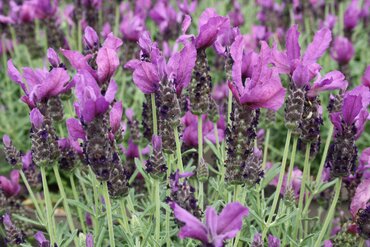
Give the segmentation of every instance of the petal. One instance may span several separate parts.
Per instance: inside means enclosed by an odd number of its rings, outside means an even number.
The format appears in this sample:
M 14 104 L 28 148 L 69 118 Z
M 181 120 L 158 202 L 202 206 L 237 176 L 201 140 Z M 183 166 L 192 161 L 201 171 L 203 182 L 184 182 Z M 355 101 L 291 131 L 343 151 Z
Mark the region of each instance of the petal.
M 84 31 L 84 35 L 83 39 L 84 45 L 88 47 L 89 49 L 93 49 L 95 47 L 99 45 L 99 38 L 96 32 L 92 27 L 88 26 L 87 26 Z
M 191 21 L 192 21 L 190 16 L 189 15 L 185 15 L 184 19 L 182 23 L 181 29 L 183 34 L 185 34 L 190 26 L 191 25 Z
M 217 213 L 214 208 L 209 206 L 209 208 L 208 206 L 205 212 L 206 221 L 206 225 L 207 225 L 210 235 L 211 234 L 212 239 L 216 237 L 217 235 L 217 226 L 218 218 Z
M 216 41 L 218 33 L 221 27 L 224 23 L 228 21 L 228 19 L 224 17 L 220 16 L 216 16 L 218 17 L 213 17 L 208 20 L 207 24 L 204 25 L 200 27 L 199 34 L 195 40 L 195 45 L 197 49 L 203 49 L 208 47 L 212 45 Z
M 54 49 L 52 48 L 48 48 L 47 53 L 47 57 L 49 62 L 52 66 L 53 67 L 55 68 L 59 66 L 60 62 L 60 60 L 58 55 Z
M 174 212 L 176 219 L 186 224 L 180 229 L 179 236 L 181 239 L 186 238 L 191 238 L 199 240 L 203 242 L 204 243 L 208 243 L 207 230 L 207 228 L 195 217 L 187 211 L 179 206 L 179 205 L 171 201 L 170 205 Z
M 36 85 L 34 89 L 35 97 L 36 95 L 37 100 L 41 101 L 41 100 L 50 98 L 50 97 L 59 95 L 60 94 L 65 90 L 65 86 L 70 79 L 70 77 L 66 70 L 62 68 L 55 68 L 50 71 L 50 72 L 47 77 L 47 81 L 45 81 L 41 84 Z
M 141 62 L 141 61 L 137 59 L 133 59 L 129 61 L 124 65 L 125 70 L 126 69 L 130 69 L 128 70 L 134 71 L 136 68 Z
M 77 70 L 85 70 L 89 72 L 90 72 L 93 76 L 95 72 L 88 63 L 89 56 L 85 56 L 81 54 L 81 53 L 77 51 L 67 50 L 61 49 L 62 54 L 66 57 L 72 66 L 73 67 Z
M 111 49 L 115 51 L 117 51 L 120 46 L 122 46 L 123 43 L 121 39 L 113 35 L 115 34 L 111 33 L 107 35 L 107 37 L 102 46 L 103 47 Z
M 110 112 L 110 125 L 112 129 L 112 132 L 115 133 L 120 127 L 122 117 L 123 113 L 123 110 L 122 101 L 119 101 L 114 104 Z
M 369 179 L 364 179 L 358 186 L 356 190 L 355 194 L 352 200 L 350 207 L 350 211 L 353 217 L 355 217 L 357 213 L 360 209 L 364 209 L 367 205 L 370 199 L 370 179 L 368 178 Z
M 290 68 L 290 61 L 292 60 L 289 60 L 287 54 L 284 52 L 282 52 L 278 51 L 277 46 L 278 45 L 274 44 L 271 54 L 271 61 L 273 65 L 277 68 L 279 73 L 284 74 L 289 74 L 291 69 Z
M 21 86 L 22 89 L 27 95 L 28 91 L 25 84 L 22 81 L 22 77 L 20 73 L 15 67 L 11 59 L 7 62 L 8 71 L 7 69 L 7 71 L 8 75 L 12 81 L 14 81 L 16 83 Z
M 67 119 L 66 123 L 69 136 L 74 140 L 80 139 L 85 140 L 85 137 L 86 135 L 80 121 L 74 118 L 69 118 L 71 119 Z
M 324 27 L 317 32 L 314 37 L 312 43 L 309 44 L 304 55 L 303 60 L 304 63 L 307 64 L 315 63 L 325 52 L 326 50 L 329 46 L 332 39 L 332 35 L 330 30 L 328 28 Z
M 286 42 L 286 47 L 288 59 L 292 60 L 296 59 L 300 59 L 300 52 L 299 37 L 300 33 L 298 31 L 298 25 L 294 25 L 287 31 Z
M 162 149 L 162 138 L 159 136 L 153 135 L 152 138 L 152 142 L 153 150 L 156 152 L 160 152 Z
M 220 234 L 225 234 L 228 232 L 235 231 L 237 232 L 241 230 L 243 222 L 243 218 L 249 214 L 249 210 L 241 204 L 238 202 L 233 202 L 235 203 L 231 203 L 227 204 L 218 217 L 217 233 Z
M 366 69 L 362 78 L 362 84 L 368 87 L 369 89 L 370 87 L 370 65 L 368 65 Z
M 308 95 L 312 97 L 316 95 L 320 92 L 325 91 L 337 90 L 338 89 L 345 91 L 347 89 L 348 83 L 345 79 L 345 76 L 339 71 L 332 71 L 328 73 L 322 78 L 320 78 L 314 82 L 312 87 L 311 88 L 308 93 Z
M 42 125 L 44 120 L 44 116 L 41 113 L 37 108 L 34 108 L 30 113 L 30 120 L 34 128 L 35 127 L 37 129 L 41 128 Z
M 362 98 L 359 94 L 358 96 L 352 95 L 346 95 L 343 101 L 343 105 L 342 109 L 343 115 L 343 120 L 349 125 L 351 125 L 355 120 L 355 119 L 363 108 L 362 99 Z
M 0 187 L 2 191 L 5 195 L 7 197 L 11 197 L 13 193 L 13 187 L 10 180 L 7 178 L 3 176 L 0 176 Z
M 293 81 L 298 87 L 302 87 L 306 85 L 309 85 L 310 80 L 310 76 L 309 71 L 307 67 L 301 64 L 300 63 L 294 71 L 292 77 Z
M 113 102 L 113 101 L 118 90 L 118 86 L 116 82 L 113 80 L 111 80 L 108 87 L 104 97 L 106 101 L 110 103 Z
M 119 59 L 117 54 L 115 50 L 106 47 L 102 47 L 98 52 L 96 60 L 98 67 L 97 73 L 100 84 L 104 84 L 103 83 L 108 81 L 112 77 L 119 65 Z
M 3 143 L 5 147 L 10 147 L 12 144 L 12 142 L 9 136 L 8 135 L 4 135 L 3 138 Z
M 133 80 L 135 84 L 144 94 L 148 94 L 153 93 L 158 89 L 159 85 L 160 77 L 159 79 L 158 73 L 155 67 L 152 63 L 144 62 L 143 62 L 139 65 L 138 65 L 133 74 Z

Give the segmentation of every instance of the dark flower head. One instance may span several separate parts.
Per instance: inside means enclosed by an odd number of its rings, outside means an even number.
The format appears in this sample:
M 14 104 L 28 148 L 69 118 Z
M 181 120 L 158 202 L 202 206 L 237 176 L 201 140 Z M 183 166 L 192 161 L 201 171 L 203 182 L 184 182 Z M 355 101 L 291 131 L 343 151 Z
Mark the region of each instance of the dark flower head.
M 231 203 L 227 204 L 220 214 L 218 215 L 214 208 L 208 206 L 205 213 L 206 217 L 204 224 L 197 218 L 174 202 L 171 202 L 170 205 L 174 212 L 175 218 L 186 224 L 181 229 L 178 235 L 181 239 L 186 238 L 192 238 L 201 241 L 206 246 L 223 247 L 225 240 L 234 238 L 239 231 L 241 230 L 244 217 L 248 216 L 249 210 L 238 202 Z

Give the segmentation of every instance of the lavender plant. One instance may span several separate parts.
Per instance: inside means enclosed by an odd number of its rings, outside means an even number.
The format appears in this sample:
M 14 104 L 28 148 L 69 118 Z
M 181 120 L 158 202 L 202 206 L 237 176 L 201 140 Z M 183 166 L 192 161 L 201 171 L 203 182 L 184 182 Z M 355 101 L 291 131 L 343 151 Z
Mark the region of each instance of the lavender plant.
M 87 246 L 203 246 L 211 247 L 270 246 L 370 246 L 370 155 L 368 127 L 370 95 L 370 69 L 367 46 L 369 42 L 369 1 L 284 1 L 260 0 L 247 2 L 235 1 L 158 0 L 118 1 L 84 0 L 79 1 L 17 0 L 0 2 L 0 52 L 2 59 L 0 66 L 0 133 L 3 137 L 3 151 L 0 155 L 0 240 L 0 246 Z

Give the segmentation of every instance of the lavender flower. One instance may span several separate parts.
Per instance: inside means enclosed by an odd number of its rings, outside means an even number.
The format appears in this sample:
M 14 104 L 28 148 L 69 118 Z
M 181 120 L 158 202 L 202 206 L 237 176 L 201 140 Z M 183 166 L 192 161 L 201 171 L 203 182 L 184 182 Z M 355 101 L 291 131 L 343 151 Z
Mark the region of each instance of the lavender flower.
M 39 188 L 41 185 L 41 176 L 40 172 L 36 169 L 35 164 L 33 161 L 32 154 L 32 153 L 33 152 L 29 151 L 23 156 L 22 157 L 22 162 L 23 166 L 22 169 L 26 177 L 28 182 L 32 188 Z
M 21 155 L 20 153 L 13 144 L 9 136 L 8 135 L 4 135 L 3 137 L 4 151 L 6 159 L 9 164 L 13 166 L 19 165 L 21 161 L 20 159 Z
M 272 235 L 269 235 L 268 238 L 268 246 L 271 247 L 280 247 L 281 241 L 280 243 L 280 239 Z
M 337 61 L 340 65 L 343 65 L 348 64 L 354 55 L 354 49 L 352 43 L 347 38 L 343 37 L 337 37 L 334 41 L 333 46 L 331 50 L 331 55 L 333 59 Z
M 164 40 L 168 40 L 171 36 L 176 38 L 177 34 L 173 32 L 177 31 L 178 18 L 177 14 L 175 10 L 170 4 L 168 0 L 160 0 L 156 2 L 156 3 L 151 10 L 150 9 L 149 15 L 154 22 L 159 26 L 159 30 L 164 37 L 163 38 Z
M 370 65 L 368 65 L 362 77 L 362 83 L 363 85 L 368 87 L 370 90 Z
M 25 95 L 21 97 L 21 100 L 27 104 L 31 109 L 35 107 L 38 103 L 42 103 L 47 102 L 50 98 L 55 97 L 69 90 L 73 85 L 72 83 L 68 83 L 70 79 L 70 77 L 67 72 L 64 68 L 53 68 L 50 72 L 45 69 L 32 69 L 27 67 L 23 68 L 23 77 L 20 73 L 15 67 L 12 62 L 12 60 L 8 60 L 8 74 L 11 79 L 17 84 L 21 87 Z M 27 84 L 23 83 L 23 79 L 25 80 Z M 48 112 L 43 112 L 44 115 Z
M 46 238 L 43 233 L 44 232 L 38 231 L 34 236 L 35 240 L 37 241 L 38 247 L 50 247 L 50 241 L 46 239 Z
M 370 95 L 369 89 L 364 86 L 360 86 L 345 94 L 343 102 L 342 111 L 340 112 L 330 114 L 330 118 L 334 126 L 335 130 L 334 136 L 335 136 L 334 142 L 331 146 L 327 162 L 328 165 L 331 169 L 332 176 L 336 177 L 340 176 L 345 177 L 354 172 L 357 158 L 357 149 L 355 142 L 362 134 L 368 116 L 367 107 L 369 103 Z
M 360 9 L 358 5 L 359 5 L 358 0 L 352 0 L 350 4 L 346 10 L 344 14 L 344 26 L 347 31 L 352 31 L 357 25 L 360 18 L 361 9 Z
M 6 213 L 2 218 L 2 222 L 4 226 L 6 234 L 6 240 L 9 244 L 14 245 L 19 245 L 25 242 L 25 238 L 24 233 L 19 230 L 12 222 L 9 214 Z
M 242 227 L 242 221 L 244 217 L 248 216 L 249 209 L 237 202 L 227 204 L 218 216 L 215 209 L 211 207 L 207 207 L 205 214 L 206 216 L 206 223 L 204 224 L 190 213 L 172 201 L 170 205 L 174 212 L 174 214 L 177 219 L 186 224 L 180 229 L 179 236 L 181 239 L 186 238 L 192 238 L 201 241 L 205 245 L 211 245 L 216 247 L 220 247 L 224 246 L 224 241 L 235 237 Z
M 369 223 L 370 215 L 370 203 L 369 205 L 370 197 L 370 179 L 366 177 L 359 185 L 356 190 L 356 193 L 352 200 L 350 207 L 350 211 L 356 223 L 358 233 L 365 239 L 369 239 L 370 235 L 369 227 L 370 221 Z
M 190 15 L 195 12 L 195 11 L 197 7 L 198 1 L 196 0 L 177 0 L 177 5 L 180 11 L 185 15 Z
M 152 140 L 152 145 L 153 149 L 151 155 L 147 161 L 146 166 L 146 170 L 153 178 L 158 179 L 163 179 L 163 178 L 166 174 L 167 168 L 162 150 L 162 140 L 160 136 L 157 136 L 153 135 Z
M 232 26 L 234 27 L 238 27 L 243 25 L 245 21 L 244 17 L 241 11 L 241 7 L 238 1 L 233 1 L 233 7 L 232 11 L 229 12 L 228 15 L 229 18 Z
M 10 173 L 10 179 L 4 176 L 0 176 L 0 189 L 7 198 L 17 196 L 19 193 L 21 188 L 19 182 L 19 175 L 20 177 L 18 170 L 12 170 Z
M 86 247 L 94 247 L 94 239 L 92 234 L 90 233 L 89 232 L 86 236 Z

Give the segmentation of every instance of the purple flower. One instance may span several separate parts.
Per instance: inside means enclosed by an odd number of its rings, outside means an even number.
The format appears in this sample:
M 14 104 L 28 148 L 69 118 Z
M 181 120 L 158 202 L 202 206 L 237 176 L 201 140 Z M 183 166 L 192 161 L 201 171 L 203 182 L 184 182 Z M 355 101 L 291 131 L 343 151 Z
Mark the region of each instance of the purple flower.
M 184 45 L 184 47 L 181 51 L 173 54 L 168 61 L 167 68 L 166 72 L 169 80 L 172 80 L 175 86 L 177 94 L 180 95 L 183 88 L 185 88 L 189 85 L 192 75 L 192 71 L 195 65 L 196 57 L 196 50 L 194 46 L 190 43 Z
M 49 247 L 50 245 L 50 241 L 46 239 L 43 233 L 44 232 L 38 231 L 34 236 L 35 239 L 39 247 Z
M 362 133 L 364 129 L 368 115 L 367 108 L 370 102 L 370 92 L 368 88 L 364 86 L 359 86 L 354 89 L 346 93 L 344 97 L 343 104 L 341 112 L 333 113 L 330 115 L 330 119 L 333 124 L 335 128 L 335 133 L 339 135 L 342 131 L 342 124 L 349 126 L 353 124 L 356 126 L 356 132 L 355 139 L 358 139 Z
M 88 26 L 87 26 L 84 31 L 84 35 L 83 40 L 84 46 L 89 49 L 93 49 L 99 46 L 99 38 L 96 32 L 92 27 Z
M 176 172 L 171 174 L 170 177 L 170 187 L 172 192 L 174 193 L 178 191 L 182 185 L 181 186 L 180 181 L 179 183 L 180 178 L 186 178 L 190 177 L 194 175 L 194 173 L 190 172 L 188 172 L 180 173 L 178 169 L 177 168 Z
M 3 143 L 5 147 L 10 147 L 12 144 L 12 142 L 9 136 L 8 135 L 4 135 L 3 138 Z
M 308 46 L 304 55 L 301 55 L 301 49 L 298 41 L 299 37 L 298 26 L 294 24 L 288 31 L 286 37 L 286 51 L 280 53 L 275 46 L 272 51 L 271 61 L 276 67 L 280 73 L 288 74 L 292 77 L 293 81 L 297 86 L 302 87 L 309 84 L 309 81 L 321 70 L 321 66 L 315 62 L 323 55 L 330 44 L 331 40 L 331 31 L 325 27 L 316 32 L 312 42 Z
M 268 246 L 271 247 L 280 247 L 281 241 L 280 243 L 280 239 L 272 235 L 269 235 L 268 238 Z
M 365 71 L 363 76 L 362 77 L 362 83 L 365 87 L 366 85 L 370 90 L 370 65 L 368 65 Z
M 37 18 L 41 19 L 45 19 L 49 17 L 53 17 L 56 15 L 58 8 L 58 0 L 34 0 L 33 2 L 35 5 L 36 14 Z
M 212 98 L 218 102 L 224 100 L 222 99 L 227 99 L 229 91 L 228 85 L 227 83 L 224 83 L 217 85 L 213 88 L 212 97 Z
M 23 78 L 19 71 L 15 67 L 12 62 L 12 60 L 8 60 L 8 75 L 16 84 L 20 85 L 25 94 L 26 95 L 22 97 L 22 101 L 28 104 L 30 108 L 33 108 L 37 102 L 49 99 L 51 97 L 59 95 L 69 90 L 73 85 L 72 83 L 68 83 L 70 79 L 70 77 L 67 72 L 64 68 L 53 68 L 50 72 L 45 69 L 34 69 L 26 67 L 23 68 Z M 23 79 L 26 81 L 27 85 L 23 83 Z
M 159 29 L 161 33 L 165 33 L 167 31 L 172 28 L 176 28 L 177 22 L 177 14 L 175 10 L 169 3 L 169 1 L 165 0 L 160 0 L 156 2 L 156 3 L 149 13 L 149 15 L 154 22 L 159 26 Z
M 10 179 L 4 176 L 0 176 L 0 188 L 4 195 L 9 198 L 10 197 L 17 196 L 21 188 L 19 184 L 19 171 L 17 170 L 12 170 L 10 173 Z
M 153 151 L 156 153 L 160 152 L 162 149 L 162 138 L 159 136 L 153 135 L 152 137 L 152 141 Z
M 88 233 L 86 236 L 86 247 L 94 247 L 94 243 L 93 236 L 91 233 Z
M 335 60 L 340 64 L 342 65 L 346 64 L 351 60 L 354 55 L 354 49 L 352 43 L 347 38 L 343 37 L 337 37 L 334 41 L 333 45 L 331 49 L 331 57 Z
M 137 42 L 139 39 L 141 34 L 145 29 L 145 22 L 143 18 L 137 15 L 135 15 L 131 12 L 130 12 L 123 16 L 123 17 L 122 21 L 120 25 L 120 30 L 123 35 L 123 40 L 128 40 L 133 42 Z
M 67 119 L 66 123 L 69 136 L 74 140 L 80 139 L 85 140 L 86 136 L 84 129 L 79 120 L 74 118 L 69 118 L 71 119 Z
M 181 0 L 177 0 L 177 5 L 179 9 L 183 14 L 187 15 L 191 15 L 196 10 L 197 6 L 197 0 Z M 190 1 L 190 3 L 188 2 Z
M 242 81 L 242 71 L 243 53 L 245 52 L 246 36 L 239 35 L 231 47 L 230 52 L 234 62 L 232 70 L 233 83 L 229 82 L 229 86 L 238 102 L 242 104 L 246 104 L 252 108 L 265 108 L 277 111 L 283 105 L 285 94 L 285 89 L 282 87 L 279 75 L 277 70 L 268 66 L 269 53 L 267 44 L 265 42 L 261 42 L 261 52 L 258 58 L 258 62 L 253 68 L 251 77 L 246 78 L 245 82 Z
M 9 214 L 7 213 L 5 213 L 2 218 L 2 221 L 5 227 L 9 229 L 9 228 L 13 228 L 13 226 L 14 226 L 12 222 Z
M 321 77 L 320 73 L 317 74 L 317 78 L 316 79 L 313 83 L 308 92 L 307 91 L 308 96 L 313 97 L 319 94 L 320 92 L 333 90 L 340 89 L 343 91 L 347 90 L 348 83 L 345 79 L 345 76 L 339 71 L 332 71 Z
M 9 19 L 5 19 L 7 17 L 4 17 L 4 22 L 5 21 L 9 23 L 19 23 L 17 24 L 28 23 L 33 22 L 36 16 L 36 7 L 34 3 L 30 1 L 27 1 L 20 5 L 17 5 L 14 1 L 10 1 L 10 8 Z
M 76 74 L 74 78 L 76 85 L 76 96 L 78 100 L 78 115 L 82 121 L 88 123 L 92 121 L 95 117 L 104 113 L 108 110 L 110 104 L 114 99 L 115 93 L 117 92 L 118 88 L 117 84 L 112 79 L 104 96 L 102 95 L 98 84 L 94 77 L 88 72 L 83 70 Z
M 207 207 L 205 214 L 206 221 L 205 224 L 203 223 L 187 211 L 172 201 L 170 205 L 174 212 L 174 214 L 177 219 L 185 224 L 181 229 L 178 236 L 182 239 L 185 238 L 192 238 L 201 241 L 205 245 L 211 245 L 215 247 L 220 247 L 224 246 L 224 241 L 235 237 L 237 233 L 241 230 L 243 222 L 242 223 L 244 217 L 248 216 L 249 210 L 238 202 L 228 203 L 218 216 L 215 209 L 211 207 Z
M 328 14 L 325 19 L 321 24 L 320 28 L 321 28 L 325 27 L 331 30 L 333 30 L 334 27 L 336 23 L 336 19 L 337 19 L 335 15 Z
M 355 195 L 352 200 L 350 207 L 350 211 L 353 217 L 355 218 L 357 213 L 360 209 L 364 209 L 369 206 L 370 206 L 370 178 L 366 179 L 364 179 L 358 186 L 356 190 Z
M 333 247 L 333 245 L 331 241 L 332 240 L 325 240 L 324 243 L 324 247 Z
M 117 132 L 121 126 L 121 121 L 123 113 L 123 108 L 122 101 L 121 101 L 114 103 L 110 112 L 110 124 L 112 131 L 113 134 Z
M 78 71 L 84 70 L 87 71 L 98 81 L 99 85 L 108 84 L 111 80 L 111 79 L 119 65 L 119 60 L 117 52 L 118 48 L 122 45 L 122 40 L 116 37 L 110 32 L 107 37 L 98 51 L 96 57 L 96 61 L 97 69 L 95 70 L 90 66 L 89 61 L 93 55 L 91 54 L 83 55 L 77 51 L 67 50 L 61 49 L 62 53 L 69 61 L 74 68 Z M 95 43 L 97 40 L 97 35 L 93 29 L 87 27 L 85 30 L 84 41 L 87 46 L 90 46 L 99 45 Z
M 228 16 L 229 18 L 232 26 L 234 27 L 238 27 L 243 25 L 245 21 L 243 14 L 241 11 L 241 7 L 238 1 L 234 1 L 232 12 L 231 10 L 228 14 Z
M 85 218 L 86 224 L 88 227 L 93 227 L 92 217 L 91 217 L 90 213 L 86 212 L 85 214 Z
M 32 125 L 35 129 L 40 129 L 42 126 L 44 121 L 44 117 L 39 110 L 40 109 L 35 108 L 31 110 L 30 115 L 30 121 Z
M 197 128 L 198 120 L 197 116 L 188 111 L 182 119 L 182 124 L 184 125 L 183 138 L 184 143 L 189 146 L 194 147 L 198 146 L 198 141 Z M 203 141 L 208 140 L 215 144 L 216 142 L 216 138 L 214 128 L 214 124 L 209 120 L 208 120 L 206 115 L 203 115 L 202 118 L 203 122 L 202 127 Z M 222 116 L 217 122 L 218 134 L 218 138 L 220 142 L 224 139 L 226 126 L 225 125 L 225 121 Z
M 24 155 L 22 156 L 22 160 L 23 170 L 27 170 L 34 165 L 32 158 L 32 153 L 33 152 L 29 151 Z
M 60 63 L 61 63 L 58 55 L 54 49 L 52 48 L 48 48 L 47 53 L 47 57 L 49 62 L 53 68 L 55 68 L 59 67 Z
M 352 0 L 351 4 L 349 5 L 344 14 L 344 25 L 345 29 L 350 30 L 354 29 L 358 23 L 358 22 L 360 18 L 361 10 L 359 7 L 359 5 L 358 0 Z

